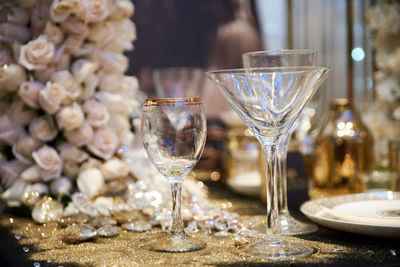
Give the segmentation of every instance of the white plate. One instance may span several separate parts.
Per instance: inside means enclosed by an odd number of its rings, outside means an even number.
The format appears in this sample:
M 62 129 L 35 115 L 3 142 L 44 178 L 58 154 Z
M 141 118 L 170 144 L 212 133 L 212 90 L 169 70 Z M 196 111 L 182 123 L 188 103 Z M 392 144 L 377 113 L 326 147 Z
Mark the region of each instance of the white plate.
M 360 194 L 343 195 L 334 197 L 317 199 L 308 201 L 302 204 L 300 208 L 301 212 L 314 222 L 327 227 L 343 231 L 370 236 L 385 237 L 400 238 L 400 192 L 394 192 L 387 191 L 383 192 L 376 192 Z

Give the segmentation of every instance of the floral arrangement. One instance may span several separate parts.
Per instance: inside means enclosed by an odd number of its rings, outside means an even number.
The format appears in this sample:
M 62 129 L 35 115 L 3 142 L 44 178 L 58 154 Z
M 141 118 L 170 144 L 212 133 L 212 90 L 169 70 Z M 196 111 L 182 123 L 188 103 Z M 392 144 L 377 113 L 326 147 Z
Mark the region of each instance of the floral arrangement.
M 372 44 L 375 52 L 375 58 L 376 70 L 374 74 L 374 79 L 376 91 L 376 99 L 373 110 L 364 118 L 374 126 L 372 130 L 375 138 L 377 153 L 377 158 L 381 162 L 377 162 L 382 166 L 388 165 L 387 158 L 387 142 L 388 140 L 400 137 L 400 1 L 377 1 L 376 5 L 373 6 L 367 10 L 367 17 L 369 26 L 372 30 L 373 42 Z
M 131 176 L 127 163 L 115 156 L 120 148 L 132 146 L 134 135 L 131 131 L 130 113 L 139 109 L 140 104 L 135 97 L 138 86 L 137 78 L 123 75 L 128 66 L 128 58 L 122 53 L 133 48 L 132 42 L 136 39 L 135 25 L 130 19 L 134 11 L 134 7 L 130 0 L 23 0 L 9 1 L 0 2 L 0 142 L 1 152 L 0 171 L 2 190 L 1 198 L 10 206 L 31 205 L 37 203 L 41 195 L 51 195 L 59 198 L 79 191 L 89 200 L 100 193 L 100 189 L 108 181 Z M 33 218 L 40 222 L 47 220 L 40 217 L 34 209 Z

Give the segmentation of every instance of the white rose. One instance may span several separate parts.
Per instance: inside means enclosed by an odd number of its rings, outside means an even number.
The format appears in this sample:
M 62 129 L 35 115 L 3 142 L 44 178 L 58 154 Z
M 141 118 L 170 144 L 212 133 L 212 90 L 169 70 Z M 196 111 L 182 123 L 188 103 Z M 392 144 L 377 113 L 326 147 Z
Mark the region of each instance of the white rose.
M 81 37 L 77 35 L 69 35 L 66 39 L 64 43 L 65 47 L 65 51 L 74 55 L 80 51 L 81 47 L 83 44 L 84 38 Z
M 53 114 L 57 112 L 60 108 L 60 106 L 65 96 L 65 92 L 62 86 L 63 85 L 61 85 L 57 83 L 47 82 L 46 87 L 39 92 L 39 103 L 42 109 L 43 109 L 49 114 Z
M 88 154 L 82 150 L 75 146 L 69 143 L 64 143 L 57 147 L 57 149 L 61 157 L 64 161 L 73 161 L 79 163 L 81 163 L 87 159 L 88 159 Z
M 77 35 L 81 37 L 81 38 L 85 38 L 89 33 L 89 29 L 87 25 L 83 22 L 75 17 L 70 17 L 61 23 L 61 27 L 64 31 L 65 32 L 72 35 Z
M 90 31 L 88 37 L 89 40 L 95 43 L 101 47 L 104 43 L 106 43 L 112 39 L 115 34 L 114 31 L 113 23 L 109 21 L 101 21 L 103 22 L 93 24 L 90 29 Z
M 398 121 L 400 121 L 400 107 L 398 107 L 393 111 L 393 115 L 392 113 L 394 119 Z
M 50 189 L 51 193 L 57 196 L 68 195 L 70 192 L 72 188 L 72 184 L 70 180 L 69 179 L 65 177 L 61 177 L 61 178 L 53 180 L 50 185 Z
M 21 83 L 25 82 L 27 78 L 25 71 L 20 65 L 16 64 L 10 64 L 4 69 L 3 73 L 0 74 L 0 88 L 9 92 L 13 92 L 17 91 Z
M 17 122 L 13 120 L 7 115 L 3 115 L 1 116 L 0 117 L 0 140 L 1 140 L 11 145 L 15 143 L 24 132 L 21 126 Z
M 7 22 L 18 25 L 24 26 L 28 24 L 29 22 L 29 12 L 26 10 L 18 7 L 14 5 L 7 5 L 6 3 L 6 8 L 9 8 L 10 10 L 7 14 Z
M 103 20 L 108 16 L 110 7 L 109 6 L 109 1 L 107 0 L 80 0 L 79 5 L 76 13 L 77 17 L 86 22 L 99 22 Z
M 96 100 L 97 99 L 104 105 L 105 105 L 110 113 L 116 113 L 121 114 L 127 116 L 129 112 L 126 106 L 123 104 L 125 100 L 120 94 L 116 94 L 102 91 L 95 93 Z
M 26 104 L 18 98 L 15 98 L 13 102 L 9 111 L 9 113 L 10 117 L 14 119 L 17 122 L 22 125 L 26 125 L 30 123 L 37 115 L 37 112 L 33 109 L 28 106 L 24 105 Z
M 57 136 L 58 132 L 58 130 L 56 129 L 54 121 L 52 116 L 46 115 L 33 119 L 29 126 L 29 131 L 32 136 L 33 137 L 39 140 L 47 142 L 52 140 Z
M 123 51 L 132 50 L 133 46 L 132 42 L 136 39 L 136 31 L 135 24 L 130 20 L 121 20 L 123 21 L 118 21 L 113 23 L 113 28 L 114 35 L 112 39 L 103 46 L 101 47 L 105 50 L 112 51 L 118 53 L 122 53 Z
M 105 127 L 103 128 L 96 129 L 92 138 L 88 144 L 87 143 L 87 148 L 88 148 L 90 152 L 103 159 L 110 159 L 115 153 L 118 148 L 119 144 L 119 140 L 114 130 Z
M 63 161 L 63 168 L 62 173 L 67 177 L 72 180 L 75 180 L 78 175 L 80 171 L 80 168 L 77 162 L 73 161 Z
M 129 119 L 130 118 L 124 115 L 118 114 L 113 113 L 115 114 L 112 114 L 109 123 L 110 127 L 113 129 L 119 134 L 123 132 L 128 131 L 130 130 L 131 126 Z
M 77 146 L 81 146 L 85 145 L 92 139 L 94 132 L 91 126 L 87 123 L 83 123 L 83 124 L 80 128 L 70 131 L 64 131 L 64 135 L 68 141 L 72 144 Z
M 107 109 L 104 105 L 97 101 L 93 99 L 89 99 L 84 102 L 83 107 L 83 111 L 85 112 L 86 116 L 86 122 L 95 127 L 97 127 L 105 125 L 109 120 L 110 116 Z
M 21 179 L 19 179 L 10 187 L 5 191 L 1 194 L 1 198 L 7 201 L 7 205 L 10 207 L 17 207 L 21 205 L 20 200 L 20 198 L 24 191 L 26 186 L 27 186 L 27 183 Z
M 128 66 L 128 61 L 127 57 L 119 53 L 117 53 L 110 51 L 97 51 L 96 57 L 97 57 L 102 67 L 105 72 L 116 73 L 121 73 L 121 74 L 125 72 Z
M 50 15 L 53 21 L 57 22 L 61 22 L 65 20 L 69 17 L 69 15 L 75 12 L 78 6 L 78 0 L 53 0 L 53 2 L 50 8 Z
M 90 58 L 90 56 L 96 48 L 94 44 L 92 43 L 82 43 L 80 47 L 76 48 L 73 53 L 74 56 L 79 57 L 83 57 Z
M 52 81 L 59 84 L 62 84 L 65 92 L 66 97 L 63 100 L 62 104 L 71 104 L 79 98 L 82 92 L 81 88 L 80 87 L 76 81 L 73 75 L 67 70 L 64 70 L 53 73 L 53 74 L 51 78 Z
M 30 36 L 30 34 L 29 29 L 24 26 L 17 25 L 9 23 L 1 23 L 0 26 L 0 41 L 11 43 L 16 42 L 20 43 L 24 43 L 29 40 Z
M 83 82 L 90 78 L 93 75 L 97 68 L 97 64 L 94 63 L 89 60 L 84 59 L 80 59 L 80 60 L 75 61 L 71 67 L 72 74 L 73 74 L 78 82 Z
M 37 165 L 33 165 L 25 170 L 20 174 L 21 179 L 27 182 L 39 182 L 41 179 L 39 168 Z
M 77 179 L 77 183 L 79 191 L 85 194 L 90 199 L 91 199 L 99 193 L 101 188 L 104 184 L 104 179 L 102 175 L 101 171 L 95 168 L 90 168 L 85 170 L 80 173 Z
M 121 81 L 122 79 L 121 75 L 114 73 L 109 73 L 102 75 L 102 76 L 99 83 L 99 89 L 103 91 L 110 92 L 118 92 L 122 89 L 122 85 Z
M 44 88 L 44 86 L 42 83 L 34 81 L 26 81 L 22 83 L 21 84 L 18 93 L 18 94 L 25 103 L 29 106 L 33 108 L 38 108 L 39 106 L 38 101 L 39 93 L 42 88 Z
M 64 107 L 58 112 L 56 116 L 58 125 L 60 129 L 65 129 L 63 130 L 70 131 L 76 129 L 82 126 L 85 118 L 84 119 L 84 114 L 82 109 L 80 105 L 76 103 L 72 104 L 74 105 Z
M 112 2 L 111 12 L 110 13 L 110 17 L 114 19 L 125 19 L 129 18 L 133 15 L 134 11 L 134 7 L 133 3 L 129 0 L 117 0 Z
M 49 41 L 47 37 L 41 34 L 37 39 L 29 41 L 26 45 L 21 46 L 20 50 L 19 63 L 25 67 L 30 70 L 43 70 L 47 68 L 53 62 L 55 54 L 55 48 L 53 42 Z
M 23 203 L 29 206 L 29 205 L 33 205 L 35 203 L 40 199 L 39 195 L 46 194 L 46 195 L 49 193 L 47 185 L 46 185 L 42 183 L 36 183 L 32 184 L 27 184 L 27 186 L 25 188 L 23 193 L 21 194 L 20 199 Z M 32 193 L 34 192 L 38 193 L 38 196 L 33 199 L 30 196 L 31 192 Z
M 93 96 L 94 96 L 99 80 L 98 76 L 96 75 L 92 75 L 84 82 L 82 84 L 82 93 L 80 97 L 82 100 L 87 99 Z
M 133 76 L 124 76 L 122 80 L 122 87 L 121 94 L 128 97 L 135 97 L 136 92 L 139 90 L 139 82 L 137 78 Z
M 63 41 L 64 37 L 64 33 L 59 27 L 54 24 L 50 22 L 49 21 L 46 25 L 45 29 L 45 33 L 49 40 L 55 44 L 56 45 L 60 44 Z
M 29 135 L 28 135 L 21 138 L 20 139 L 12 145 L 12 150 L 13 154 L 16 158 L 22 162 L 26 163 L 30 163 L 32 160 L 32 152 L 42 145 L 42 143 L 37 139 Z
M 39 167 L 41 176 L 45 182 L 49 181 L 52 179 L 60 177 L 61 172 L 63 163 L 61 158 L 55 149 L 49 146 L 45 145 L 40 148 L 32 153 L 32 155 L 36 163 Z
M 100 169 L 102 173 L 105 180 L 110 180 L 120 178 L 125 178 L 129 173 L 129 169 L 128 165 L 124 162 L 117 158 L 113 158 L 108 160 L 102 165 Z
M 18 160 L 13 160 L 11 161 L 4 161 L 0 162 L 0 176 L 2 184 L 6 187 L 6 188 L 10 186 L 18 179 L 20 174 L 26 169 L 30 166 L 29 165 L 25 163 Z

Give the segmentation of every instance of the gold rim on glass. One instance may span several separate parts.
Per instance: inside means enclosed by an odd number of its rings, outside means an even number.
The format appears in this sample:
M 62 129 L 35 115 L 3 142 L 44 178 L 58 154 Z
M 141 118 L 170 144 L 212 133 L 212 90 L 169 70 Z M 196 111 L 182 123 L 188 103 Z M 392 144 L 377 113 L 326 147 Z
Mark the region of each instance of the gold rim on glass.
M 196 97 L 192 98 L 161 98 L 147 99 L 144 101 L 144 105 L 147 106 L 153 106 L 168 105 L 187 104 L 189 105 L 194 104 L 201 104 L 201 102 L 200 98 Z

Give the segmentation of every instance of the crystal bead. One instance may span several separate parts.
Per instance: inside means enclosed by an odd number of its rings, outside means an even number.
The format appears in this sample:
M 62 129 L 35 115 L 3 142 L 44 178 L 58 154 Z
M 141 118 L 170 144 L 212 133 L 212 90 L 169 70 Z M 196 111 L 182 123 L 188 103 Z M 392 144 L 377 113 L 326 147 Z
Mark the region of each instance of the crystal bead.
M 91 222 L 91 223 L 94 227 L 98 228 L 102 227 L 106 225 L 116 225 L 117 223 L 117 222 L 114 218 L 106 216 L 96 216 Z
M 122 225 L 122 228 L 129 231 L 142 232 L 148 231 L 152 229 L 151 224 L 145 221 L 135 221 L 137 222 L 130 223 L 126 223 Z
M 115 236 L 119 234 L 120 230 L 119 228 L 112 225 L 106 225 L 98 229 L 97 230 L 97 234 L 102 237 L 111 237 Z
M 133 211 L 122 211 L 113 214 L 113 218 L 119 223 L 117 224 L 122 224 L 135 221 L 138 220 L 138 216 L 137 212 Z
M 96 232 L 95 228 L 89 225 L 84 224 L 82 225 L 73 225 L 68 227 L 63 230 L 61 234 L 60 239 L 66 243 L 71 244 L 79 243 L 90 239 L 95 237 L 97 233 Z

